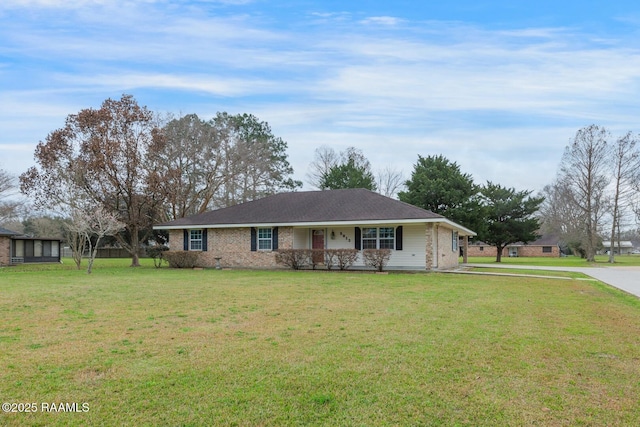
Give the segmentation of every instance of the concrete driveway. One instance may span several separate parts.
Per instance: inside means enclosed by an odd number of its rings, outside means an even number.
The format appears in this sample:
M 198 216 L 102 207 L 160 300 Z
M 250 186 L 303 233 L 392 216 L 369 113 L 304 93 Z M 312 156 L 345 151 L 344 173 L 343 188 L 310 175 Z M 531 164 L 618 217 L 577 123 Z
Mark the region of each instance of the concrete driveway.
M 492 264 L 463 264 L 472 267 L 500 268 L 509 269 L 543 270 L 552 271 L 569 271 L 582 273 L 601 281 L 609 285 L 625 291 L 633 295 L 640 297 L 640 267 L 551 267 L 518 265 L 507 265 L 496 263 Z

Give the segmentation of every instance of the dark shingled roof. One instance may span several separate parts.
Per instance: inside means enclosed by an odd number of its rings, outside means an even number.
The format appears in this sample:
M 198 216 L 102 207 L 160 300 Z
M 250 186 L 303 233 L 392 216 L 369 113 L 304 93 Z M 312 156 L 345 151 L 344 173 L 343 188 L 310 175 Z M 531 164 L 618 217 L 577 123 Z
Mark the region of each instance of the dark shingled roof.
M 309 223 L 317 222 L 389 220 L 424 219 L 445 219 L 442 216 L 406 203 L 395 200 L 365 189 L 333 190 L 280 193 L 257 200 L 176 220 L 157 225 L 161 227 L 195 226 L 208 225 Z
M 0 236 L 15 236 L 20 235 L 20 233 L 12 231 L 2 227 L 0 227 Z

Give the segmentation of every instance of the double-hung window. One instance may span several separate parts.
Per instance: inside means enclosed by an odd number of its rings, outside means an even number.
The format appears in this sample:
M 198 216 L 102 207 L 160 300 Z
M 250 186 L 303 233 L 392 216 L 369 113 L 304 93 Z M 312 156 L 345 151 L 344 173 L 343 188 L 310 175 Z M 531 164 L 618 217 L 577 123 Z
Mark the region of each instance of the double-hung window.
M 257 228 L 257 236 L 258 250 L 272 250 L 272 228 Z
M 458 233 L 457 231 L 452 231 L 452 251 L 458 251 L 458 242 L 459 238 Z
M 395 229 L 392 227 L 382 227 L 378 228 L 372 227 L 370 228 L 362 228 L 362 249 L 395 249 Z
M 363 228 L 362 233 L 362 249 L 377 249 L 377 228 Z
M 380 227 L 379 230 L 379 246 L 378 244 L 379 249 L 395 249 L 394 228 L 392 227 Z
M 189 239 L 189 250 L 196 251 L 202 251 L 203 247 L 203 231 L 201 230 L 190 230 Z

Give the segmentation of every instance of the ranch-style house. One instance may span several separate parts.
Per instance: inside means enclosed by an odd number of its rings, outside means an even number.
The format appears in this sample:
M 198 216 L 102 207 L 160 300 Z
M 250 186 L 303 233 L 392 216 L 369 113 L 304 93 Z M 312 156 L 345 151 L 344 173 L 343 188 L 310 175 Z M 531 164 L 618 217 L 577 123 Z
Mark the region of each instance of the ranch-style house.
M 155 229 L 169 231 L 169 250 L 201 251 L 200 263 L 205 267 L 260 268 L 281 268 L 276 262 L 275 253 L 278 249 L 391 249 L 392 254 L 386 269 L 407 270 L 427 270 L 450 269 L 458 266 L 461 240 L 463 246 L 468 246 L 468 237 L 475 236 L 474 232 L 440 215 L 365 189 L 345 189 L 341 190 L 309 191 L 281 193 L 256 200 L 155 225 Z M 359 256 L 353 268 L 364 268 L 363 257 Z

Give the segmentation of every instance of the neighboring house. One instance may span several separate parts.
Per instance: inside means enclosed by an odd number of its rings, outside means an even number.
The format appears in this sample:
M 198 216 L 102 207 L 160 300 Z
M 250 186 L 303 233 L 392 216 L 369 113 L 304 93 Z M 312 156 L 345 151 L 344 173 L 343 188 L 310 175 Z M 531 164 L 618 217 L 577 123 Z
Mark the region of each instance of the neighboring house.
M 560 257 L 560 249 L 558 237 L 550 235 L 544 235 L 535 241 L 525 244 L 520 242 L 509 245 L 503 249 L 502 256 L 505 257 Z M 497 254 L 496 247 L 483 242 L 476 242 L 468 246 L 469 251 L 467 256 L 476 257 L 496 257 Z
M 54 239 L 32 238 L 4 228 L 0 228 L 0 266 L 12 265 L 24 263 L 39 263 L 60 262 L 60 239 Z
M 632 254 L 634 250 L 634 244 L 630 241 L 614 241 L 613 248 L 615 254 L 625 255 L 626 254 Z M 608 254 L 612 247 L 612 246 L 610 241 L 602 241 L 603 249 L 598 253 L 603 254 Z
M 219 257 L 222 267 L 260 268 L 277 268 L 274 251 L 281 249 L 336 249 L 343 248 L 368 249 L 387 248 L 393 251 L 387 268 L 419 270 L 446 269 L 458 266 L 459 238 L 466 244 L 474 232 L 437 214 L 381 195 L 365 189 L 346 189 L 342 190 L 311 191 L 282 193 L 257 200 L 160 224 L 153 228 L 169 231 L 170 250 L 202 251 L 201 263 L 207 267 L 214 267 Z M 361 255 L 354 267 L 364 267 Z

